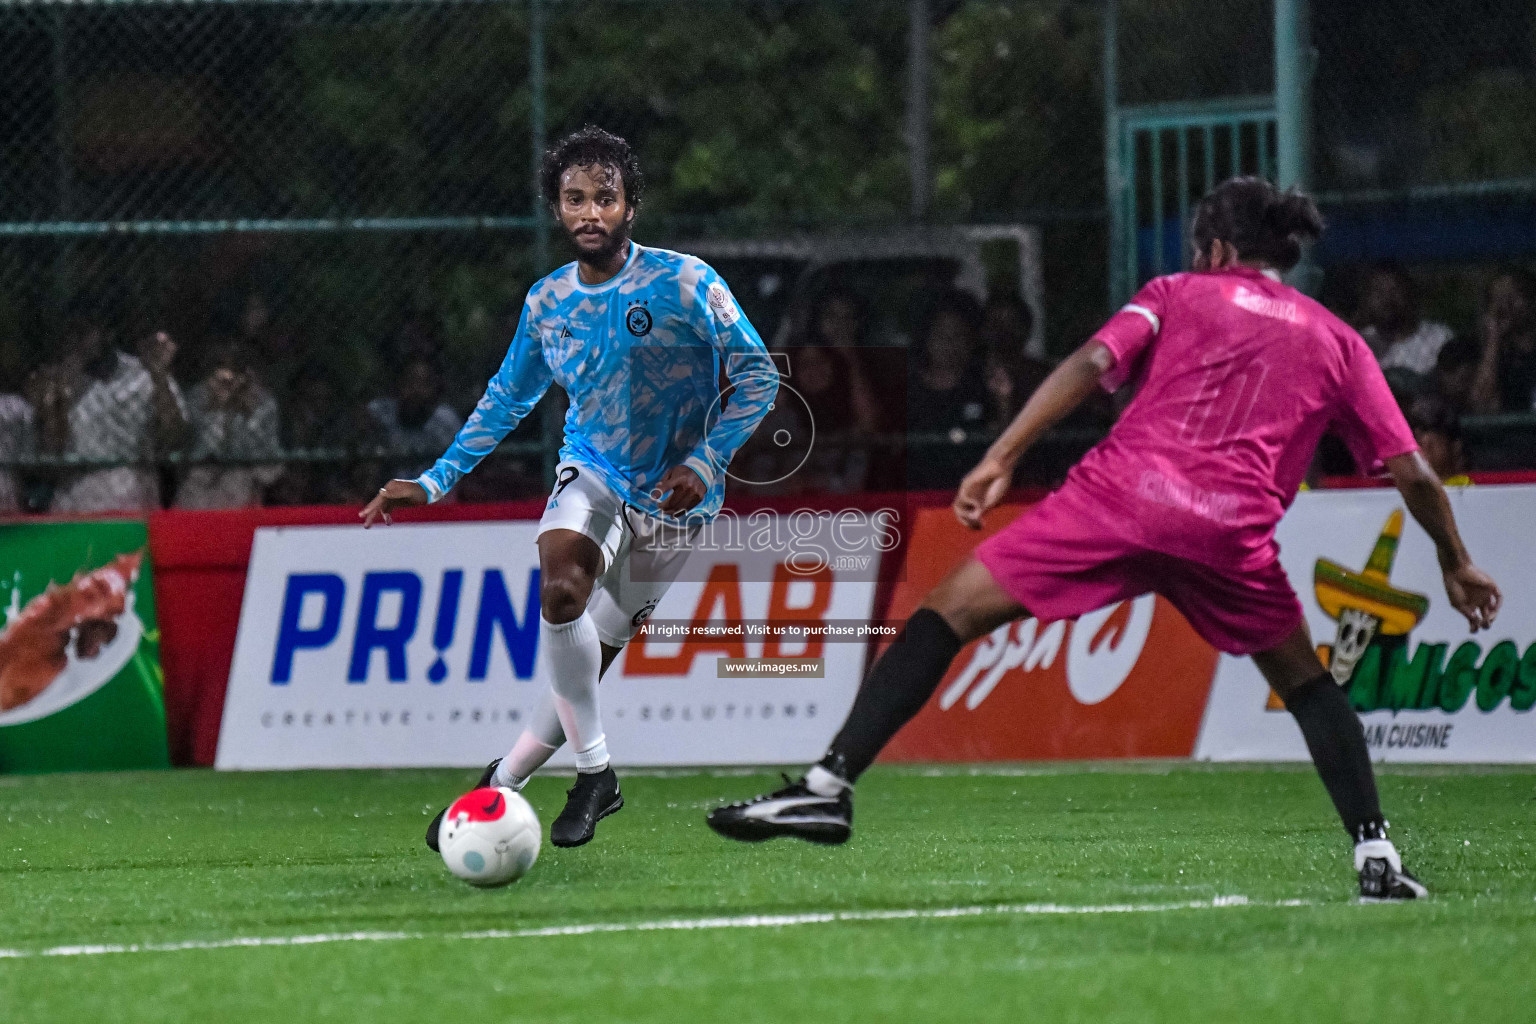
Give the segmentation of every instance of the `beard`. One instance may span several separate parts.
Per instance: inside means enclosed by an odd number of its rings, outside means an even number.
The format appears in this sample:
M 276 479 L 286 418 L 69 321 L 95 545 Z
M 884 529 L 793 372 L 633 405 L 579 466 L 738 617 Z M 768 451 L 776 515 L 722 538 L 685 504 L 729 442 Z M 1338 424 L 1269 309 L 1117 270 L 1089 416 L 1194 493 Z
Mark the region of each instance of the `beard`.
M 628 224 L 624 224 L 617 231 L 604 233 L 601 246 L 591 249 L 585 248 L 578 243 L 576 234 L 571 234 L 572 243 L 576 246 L 579 262 L 594 266 L 607 266 L 629 242 Z

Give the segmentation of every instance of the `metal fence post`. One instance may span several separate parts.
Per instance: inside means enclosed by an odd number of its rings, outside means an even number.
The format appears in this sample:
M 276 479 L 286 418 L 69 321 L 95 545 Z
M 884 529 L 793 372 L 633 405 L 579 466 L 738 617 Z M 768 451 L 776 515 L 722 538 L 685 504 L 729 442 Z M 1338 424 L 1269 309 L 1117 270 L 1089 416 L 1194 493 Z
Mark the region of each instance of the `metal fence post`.
M 1109 231 L 1108 246 L 1108 289 L 1109 307 L 1113 308 L 1127 300 L 1129 283 L 1126 278 L 1124 253 L 1127 243 L 1127 226 L 1125 222 L 1124 184 L 1120 156 L 1120 129 L 1118 111 L 1118 0 L 1104 0 L 1103 50 L 1104 174 Z
M 1310 179 L 1311 119 L 1311 83 L 1313 67 L 1308 0 L 1275 0 L 1275 28 L 1274 33 L 1278 184 L 1283 188 L 1293 186 L 1306 189 Z M 1302 260 L 1290 275 L 1290 283 L 1305 292 L 1316 292 L 1321 274 L 1313 263 L 1309 252 L 1304 251 Z
M 909 0 L 909 28 L 907 136 L 911 197 L 910 210 L 913 219 L 922 221 L 927 215 L 931 192 L 930 175 L 930 114 L 931 62 L 929 37 L 930 15 L 928 0 Z
M 543 274 L 548 268 L 549 256 L 549 232 L 548 213 L 541 190 L 540 175 L 543 154 L 547 144 L 547 107 L 545 33 L 545 0 L 530 0 L 530 64 L 531 184 L 534 226 L 535 273 Z
M 73 142 L 71 136 L 74 118 L 73 90 L 69 74 L 68 19 L 72 13 L 67 5 L 59 4 L 53 9 L 51 23 L 53 95 L 56 109 L 54 131 L 56 151 L 56 178 L 55 219 L 61 222 L 72 220 L 74 201 Z M 63 306 L 73 290 L 74 246 L 71 240 L 60 240 L 55 249 L 53 272 L 54 301 Z
M 530 176 L 534 226 L 534 275 L 542 275 L 550 269 L 550 233 L 549 212 L 542 193 L 540 174 L 543 155 L 547 145 L 547 110 L 545 32 L 545 0 L 530 0 L 529 65 L 531 152 Z M 543 473 L 547 484 L 553 483 L 563 436 L 562 418 L 555 403 L 547 396 L 540 404 Z

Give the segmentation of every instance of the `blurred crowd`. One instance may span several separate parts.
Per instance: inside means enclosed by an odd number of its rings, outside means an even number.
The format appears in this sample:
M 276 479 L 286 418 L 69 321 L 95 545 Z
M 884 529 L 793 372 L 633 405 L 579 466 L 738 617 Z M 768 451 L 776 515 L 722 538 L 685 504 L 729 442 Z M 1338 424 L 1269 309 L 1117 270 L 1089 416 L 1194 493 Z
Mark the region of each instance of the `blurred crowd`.
M 920 490 L 951 487 L 968 471 L 994 436 L 1006 426 L 1053 367 L 1028 353 L 1035 315 L 1018 296 L 999 291 L 983 302 L 961 289 L 941 289 L 926 297 L 909 335 L 876 339 L 867 301 L 853 289 L 832 284 L 791 314 L 791 330 L 774 352 L 786 382 L 803 401 L 781 398 L 732 471 L 744 480 L 775 481 L 761 490 L 777 493 Z M 1102 430 L 1113 420 L 1108 395 L 1078 413 L 1073 422 Z M 779 446 L 775 437 L 798 439 Z
M 252 292 L 237 315 L 192 343 L 141 317 L 124 316 L 110 303 L 82 298 L 66 309 L 49 355 L 0 394 L 0 513 L 145 511 L 165 507 L 208 509 L 261 505 L 360 504 L 387 478 L 420 474 L 448 446 L 465 416 L 451 399 L 440 362 L 441 331 L 429 316 L 406 315 L 379 361 L 386 369 L 375 384 L 348 378 L 324 352 L 307 351 L 293 330 L 275 322 L 262 295 Z M 457 499 L 486 500 L 537 493 L 543 489 L 537 455 L 526 459 L 495 459 Z
M 1424 314 L 1421 287 L 1407 268 L 1393 261 L 1370 266 L 1364 277 L 1353 321 L 1376 355 L 1426 457 L 1445 480 L 1463 480 L 1468 470 L 1536 469 L 1536 455 L 1529 430 L 1495 430 L 1478 443 L 1476 465 L 1472 465 L 1462 426 L 1465 417 L 1506 413 L 1531 413 L 1536 407 L 1536 274 L 1518 265 L 1497 270 L 1485 282 L 1474 329 L 1461 335 Z M 1334 451 L 1328 470 L 1348 472 Z
M 378 361 L 384 373 L 350 379 L 275 320 L 261 295 L 253 293 L 215 329 L 191 343 L 156 324 L 125 318 L 108 305 L 82 300 L 68 307 L 45 358 L 0 392 L 0 512 L 72 513 L 284 504 L 361 504 L 386 478 L 416 476 L 450 444 L 484 381 L 445 382 L 442 328 L 429 314 L 405 314 Z M 983 302 L 967 292 L 944 288 L 927 297 L 905 337 L 873 337 L 868 302 L 855 288 L 831 283 L 793 308 L 771 347 L 798 401 L 781 400 L 742 453 L 732 473 L 763 494 L 951 488 L 1051 371 L 1051 364 L 1028 354 L 1035 319 L 1030 307 L 1014 295 L 998 292 Z M 1529 431 L 1479 443 L 1474 467 L 1462 434 L 1464 416 L 1530 412 L 1536 404 L 1536 275 L 1523 268 L 1502 269 L 1486 280 L 1475 330 L 1461 335 L 1423 314 L 1422 290 L 1405 267 L 1386 262 L 1367 268 L 1348 316 L 1375 352 L 1427 456 L 1443 479 L 1462 480 L 1470 469 L 1533 468 Z M 544 490 L 538 453 L 493 457 L 459 486 L 456 500 L 479 501 L 533 496 Z M 1034 456 L 1030 482 L 1052 482 L 1113 419 L 1115 408 L 1106 394 L 1068 422 L 1086 441 Z M 1317 474 L 1352 472 L 1341 446 L 1324 444 Z M 541 428 L 536 415 L 513 438 L 538 442 Z
M 1015 296 L 999 294 L 982 303 L 960 290 L 934 294 L 911 337 L 896 344 L 868 337 L 869 311 L 857 293 L 833 287 L 814 299 L 785 351 L 792 385 L 805 397 L 817 433 L 807 466 L 777 486 L 780 491 L 833 491 L 948 488 L 954 486 L 1051 371 L 1051 364 L 1026 354 L 1033 326 L 1032 310 Z M 1465 483 L 1471 470 L 1536 469 L 1536 418 L 1501 424 L 1490 414 L 1536 411 L 1536 275 L 1522 267 L 1503 267 L 1486 278 L 1474 330 L 1459 336 L 1446 325 L 1424 316 L 1423 289 L 1407 269 L 1394 261 L 1364 267 L 1348 307 L 1335 310 L 1358 328 L 1377 358 L 1430 463 L 1446 481 Z M 1078 440 L 1031 454 L 1019 482 L 1053 484 L 1113 420 L 1117 409 L 1108 395 L 1099 395 L 1064 424 Z M 1341 441 L 1325 437 L 1310 478 L 1351 475 L 1357 470 Z M 1462 434 L 1466 417 L 1481 417 L 1489 426 L 1473 449 Z M 771 430 L 761 430 L 753 445 L 757 459 L 769 458 Z M 774 415 L 788 427 L 796 404 L 781 402 Z M 760 465 L 749 465 L 752 479 L 769 479 Z M 791 464 L 798 457 L 791 447 L 778 461 Z

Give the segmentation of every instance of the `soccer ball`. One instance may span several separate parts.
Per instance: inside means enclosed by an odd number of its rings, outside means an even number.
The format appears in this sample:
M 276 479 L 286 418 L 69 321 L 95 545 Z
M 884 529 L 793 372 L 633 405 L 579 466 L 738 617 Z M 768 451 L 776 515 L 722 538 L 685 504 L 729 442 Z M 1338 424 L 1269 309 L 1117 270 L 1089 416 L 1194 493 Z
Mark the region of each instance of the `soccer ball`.
M 476 886 L 493 887 L 507 884 L 521 878 L 534 864 L 540 848 L 541 825 L 531 805 L 516 791 L 504 787 L 475 789 L 457 799 L 445 813 L 439 829 L 439 851 L 450 873 Z

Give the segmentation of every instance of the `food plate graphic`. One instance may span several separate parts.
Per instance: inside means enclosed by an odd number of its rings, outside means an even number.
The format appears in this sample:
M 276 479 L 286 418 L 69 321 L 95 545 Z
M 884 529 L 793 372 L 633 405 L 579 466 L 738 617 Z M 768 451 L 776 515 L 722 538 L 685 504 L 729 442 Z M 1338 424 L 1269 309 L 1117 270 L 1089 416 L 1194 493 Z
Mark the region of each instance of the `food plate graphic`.
M 107 684 L 132 660 L 144 636 L 144 625 L 135 612 L 133 582 L 137 575 L 141 554 L 120 556 L 104 567 L 77 577 L 63 587 L 54 586 L 31 600 L 18 616 L 13 609 L 0 636 L 0 694 L 9 694 L 5 710 L 0 710 L 0 727 L 40 720 L 83 700 Z M 21 684 L 9 685 L 18 676 L 23 678 Z

